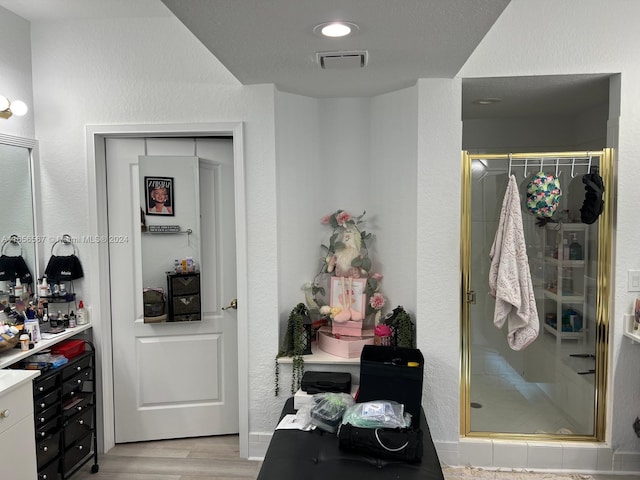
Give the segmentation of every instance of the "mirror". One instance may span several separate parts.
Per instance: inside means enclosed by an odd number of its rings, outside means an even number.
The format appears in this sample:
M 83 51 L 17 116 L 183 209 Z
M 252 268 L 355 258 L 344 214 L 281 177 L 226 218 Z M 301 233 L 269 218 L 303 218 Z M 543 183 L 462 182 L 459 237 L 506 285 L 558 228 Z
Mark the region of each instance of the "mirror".
M 37 145 L 37 141 L 4 135 L 0 135 L 0 203 L 4 205 L 3 212 L 0 222 L 0 236 L 2 248 L 3 261 L 0 266 L 0 270 L 5 272 L 0 281 L 0 290 L 6 293 L 2 298 L 3 303 L 9 301 L 6 294 L 15 287 L 15 278 L 13 272 L 13 267 L 16 263 L 15 258 L 22 257 L 31 276 L 31 283 L 25 282 L 24 287 L 25 292 L 33 293 L 33 282 L 38 276 L 38 248 L 39 244 L 36 229 L 34 201 L 34 151 Z M 28 279 L 22 274 L 23 280 Z
M 201 321 L 200 279 L 199 266 L 201 259 L 200 199 L 199 158 L 194 156 L 139 156 L 139 169 L 141 217 L 141 235 L 144 311 L 144 323 Z

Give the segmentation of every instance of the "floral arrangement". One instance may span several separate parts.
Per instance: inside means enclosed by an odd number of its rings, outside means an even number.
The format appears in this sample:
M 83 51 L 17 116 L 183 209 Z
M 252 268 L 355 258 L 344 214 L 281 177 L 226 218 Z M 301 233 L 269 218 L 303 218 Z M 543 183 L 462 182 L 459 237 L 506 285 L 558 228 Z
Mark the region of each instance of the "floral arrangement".
M 333 319 L 340 313 L 341 308 L 328 306 L 324 300 L 326 293 L 322 282 L 324 277 L 334 275 L 343 277 L 362 278 L 366 279 L 365 293 L 368 299 L 365 315 L 375 314 L 375 324 L 379 323 L 382 311 L 386 302 L 385 298 L 380 291 L 380 283 L 383 277 L 379 272 L 371 272 L 372 263 L 368 255 L 367 243 L 371 240 L 372 234 L 362 229 L 365 213 L 355 217 L 345 210 L 338 210 L 321 218 L 321 224 L 332 227 L 332 233 L 329 239 L 328 245 L 321 244 L 322 254 L 321 267 L 313 282 L 307 282 L 302 286 L 312 319 L 324 318 Z

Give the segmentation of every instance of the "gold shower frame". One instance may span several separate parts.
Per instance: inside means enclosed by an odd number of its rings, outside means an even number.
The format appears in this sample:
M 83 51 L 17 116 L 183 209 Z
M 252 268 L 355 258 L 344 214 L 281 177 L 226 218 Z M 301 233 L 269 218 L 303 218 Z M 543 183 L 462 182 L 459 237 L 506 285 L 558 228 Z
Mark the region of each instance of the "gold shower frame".
M 462 151 L 461 212 L 461 253 L 460 301 L 461 335 L 460 430 L 461 436 L 473 438 L 493 438 L 509 440 L 574 441 L 604 442 L 606 432 L 606 403 L 608 368 L 608 349 L 611 296 L 612 235 L 613 231 L 614 194 L 613 171 L 614 150 L 609 148 L 596 151 L 582 151 L 531 153 L 489 154 L 471 154 L 466 151 Z M 589 157 L 599 157 L 599 173 L 603 179 L 605 190 L 603 195 L 604 209 L 598 221 L 598 244 L 596 302 L 596 359 L 594 411 L 594 431 L 592 435 L 519 434 L 498 432 L 471 432 L 470 427 L 470 343 L 471 247 L 471 194 L 472 160 L 493 160 L 558 159 L 568 160 Z

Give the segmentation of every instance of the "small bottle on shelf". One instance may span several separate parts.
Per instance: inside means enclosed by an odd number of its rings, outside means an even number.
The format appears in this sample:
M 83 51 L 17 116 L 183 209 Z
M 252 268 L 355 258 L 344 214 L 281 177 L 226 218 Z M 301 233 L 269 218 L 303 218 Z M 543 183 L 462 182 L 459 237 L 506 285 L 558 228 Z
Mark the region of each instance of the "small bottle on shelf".
M 570 260 L 583 260 L 583 251 L 582 246 L 578 243 L 577 239 L 576 234 L 572 234 L 572 242 L 569 246 L 569 256 Z
M 77 311 L 76 318 L 77 325 L 84 325 L 89 323 L 88 311 L 87 311 L 82 300 L 80 300 Z

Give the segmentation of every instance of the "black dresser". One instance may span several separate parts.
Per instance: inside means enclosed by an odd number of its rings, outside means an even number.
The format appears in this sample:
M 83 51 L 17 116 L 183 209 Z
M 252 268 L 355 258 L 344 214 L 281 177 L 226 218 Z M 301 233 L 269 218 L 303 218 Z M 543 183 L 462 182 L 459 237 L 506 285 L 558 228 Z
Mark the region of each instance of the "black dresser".
M 66 479 L 78 470 L 89 461 L 93 459 L 92 472 L 98 472 L 98 462 L 96 424 L 95 355 L 92 343 L 85 341 L 90 349 L 72 359 L 61 367 L 47 371 L 34 380 L 34 407 L 38 480 L 47 480 Z
M 187 273 L 167 273 L 168 307 L 168 317 L 168 322 L 201 321 L 200 275 L 197 271 Z

